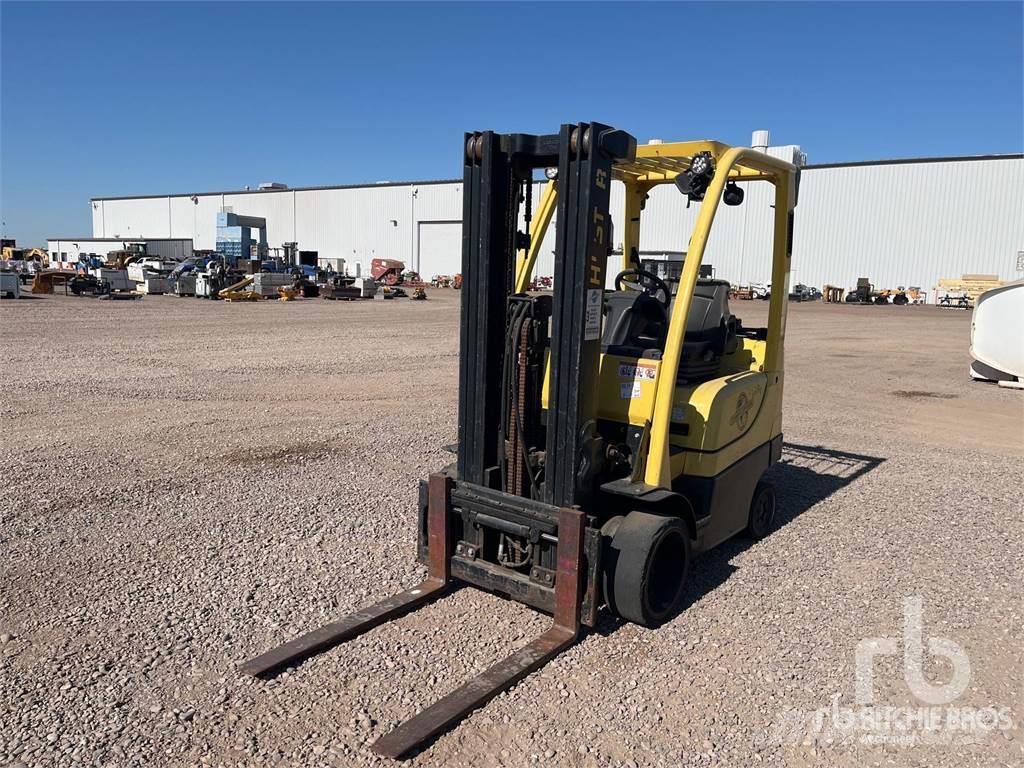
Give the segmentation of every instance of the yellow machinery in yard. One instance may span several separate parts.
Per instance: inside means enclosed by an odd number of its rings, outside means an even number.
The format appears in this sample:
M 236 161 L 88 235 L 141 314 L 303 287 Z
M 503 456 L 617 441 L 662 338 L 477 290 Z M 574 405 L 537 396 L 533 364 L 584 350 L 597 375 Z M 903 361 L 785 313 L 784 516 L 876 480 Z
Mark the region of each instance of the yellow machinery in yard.
M 824 303 L 842 303 L 844 300 L 845 289 L 839 286 L 827 284 L 822 287 L 822 294 Z
M 638 146 L 630 134 L 598 123 L 578 123 L 550 135 L 471 133 L 463 137 L 464 205 L 457 462 L 420 483 L 418 555 L 429 571 L 423 583 L 286 643 L 242 665 L 243 673 L 266 676 L 392 620 L 467 584 L 510 597 L 553 615 L 553 625 L 544 634 L 375 742 L 375 751 L 395 758 L 408 754 L 574 643 L 583 626 L 594 626 L 600 609 L 644 626 L 657 626 L 679 611 L 693 558 L 740 532 L 758 538 L 772 530 L 776 494 L 763 475 L 781 454 L 784 345 L 793 224 L 799 177 L 795 166 L 757 151 L 706 140 Z M 748 328 L 728 310 L 728 282 L 698 277 L 718 205 L 742 204 L 744 185 L 755 182 L 773 186 L 772 293 L 766 327 Z M 676 289 L 639 265 L 642 212 L 647 195 L 658 185 L 675 185 L 687 200 L 700 206 Z M 624 185 L 625 215 L 619 226 L 627 265 L 606 291 L 606 268 L 613 245 L 610 194 L 613 182 Z M 557 219 L 553 294 L 527 293 L 545 231 Z M 531 196 L 534 174 L 544 168 L 550 181 L 535 210 Z M 519 213 L 525 210 L 526 231 L 519 231 Z
M 5 261 L 25 261 L 23 262 L 35 261 L 43 264 L 47 262 L 49 257 L 48 253 L 44 250 L 38 247 L 26 248 L 18 248 L 15 244 L 2 246 L 2 259 Z M 15 241 L 8 241 L 12 243 Z
M 264 300 L 264 296 L 248 288 L 253 284 L 254 278 L 250 275 L 220 290 L 217 294 L 219 298 L 229 302 L 239 302 L 243 301 L 247 302 Z

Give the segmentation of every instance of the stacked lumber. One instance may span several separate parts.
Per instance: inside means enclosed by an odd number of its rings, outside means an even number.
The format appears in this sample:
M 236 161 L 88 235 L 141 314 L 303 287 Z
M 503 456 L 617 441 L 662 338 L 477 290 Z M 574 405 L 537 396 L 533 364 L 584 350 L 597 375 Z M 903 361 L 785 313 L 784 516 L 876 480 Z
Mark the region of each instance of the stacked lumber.
M 966 296 L 968 303 L 973 306 L 978 296 L 986 291 L 1000 287 L 1004 284 L 997 275 L 983 274 L 964 274 L 958 279 L 940 279 L 935 287 L 937 304 L 941 296 Z

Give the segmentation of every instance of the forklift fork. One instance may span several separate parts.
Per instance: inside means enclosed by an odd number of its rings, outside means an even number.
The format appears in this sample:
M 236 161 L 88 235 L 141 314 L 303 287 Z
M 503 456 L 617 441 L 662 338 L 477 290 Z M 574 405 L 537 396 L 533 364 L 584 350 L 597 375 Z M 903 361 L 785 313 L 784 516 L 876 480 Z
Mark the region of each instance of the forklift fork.
M 554 620 L 552 626 L 536 639 L 400 725 L 373 744 L 374 751 L 387 757 L 399 758 L 450 728 L 467 715 L 519 681 L 574 643 L 579 634 L 585 517 L 580 510 L 562 508 L 559 512 Z M 239 669 L 243 674 L 264 677 L 331 648 L 412 611 L 449 593 L 452 587 L 450 561 L 452 556 L 451 515 L 451 478 L 435 473 L 429 478 L 428 525 L 429 554 L 427 578 L 412 589 L 401 592 L 288 642 L 243 664 Z

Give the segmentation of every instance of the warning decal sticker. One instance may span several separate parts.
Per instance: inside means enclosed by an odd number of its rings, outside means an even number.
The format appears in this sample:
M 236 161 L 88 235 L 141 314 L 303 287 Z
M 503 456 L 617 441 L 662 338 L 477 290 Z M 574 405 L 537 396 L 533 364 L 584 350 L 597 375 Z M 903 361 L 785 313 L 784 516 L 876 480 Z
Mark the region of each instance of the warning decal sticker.
M 620 399 L 633 399 L 641 397 L 641 386 L 640 382 L 633 382 L 620 384 Z
M 654 381 L 656 377 L 656 367 L 651 365 L 637 365 L 626 363 L 620 363 L 618 370 L 619 376 L 623 378 L 630 378 L 640 380 Z
M 587 293 L 586 302 L 584 337 L 585 342 L 599 339 L 601 335 L 602 305 L 603 289 L 588 289 Z

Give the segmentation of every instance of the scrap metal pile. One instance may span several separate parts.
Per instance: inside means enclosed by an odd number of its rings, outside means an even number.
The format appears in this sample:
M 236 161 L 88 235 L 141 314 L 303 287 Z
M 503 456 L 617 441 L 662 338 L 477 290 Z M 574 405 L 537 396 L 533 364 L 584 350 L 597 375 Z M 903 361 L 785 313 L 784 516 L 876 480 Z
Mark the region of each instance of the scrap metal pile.
M 128 243 L 104 256 L 83 252 L 73 269 L 45 269 L 41 267 L 50 256 L 41 250 L 29 267 L 0 265 L 0 271 L 27 282 L 31 278 L 33 293 L 52 294 L 56 286 L 62 286 L 69 295 L 108 298 L 138 298 L 144 295 L 172 294 L 178 297 L 191 297 L 230 302 L 256 302 L 268 299 L 287 301 L 313 297 L 347 301 L 405 298 L 425 300 L 428 288 L 462 288 L 462 274 L 436 275 L 428 282 L 417 271 L 408 269 L 405 262 L 397 259 L 372 258 L 368 275 L 350 274 L 343 259 L 316 259 L 316 252 L 298 251 L 298 243 L 286 243 L 280 248 L 268 248 L 261 235 L 260 244 L 251 246 L 248 258 L 221 250 L 195 250 L 187 258 L 174 258 L 149 252 L 145 242 Z M 21 258 L 26 251 L 14 248 L 14 241 L 4 241 L 5 258 Z M 551 278 L 541 278 L 535 282 L 535 290 L 549 290 Z M 17 293 L 5 283 L 3 292 L 13 297 Z M 254 226 L 263 220 L 254 218 L 251 222 Z

